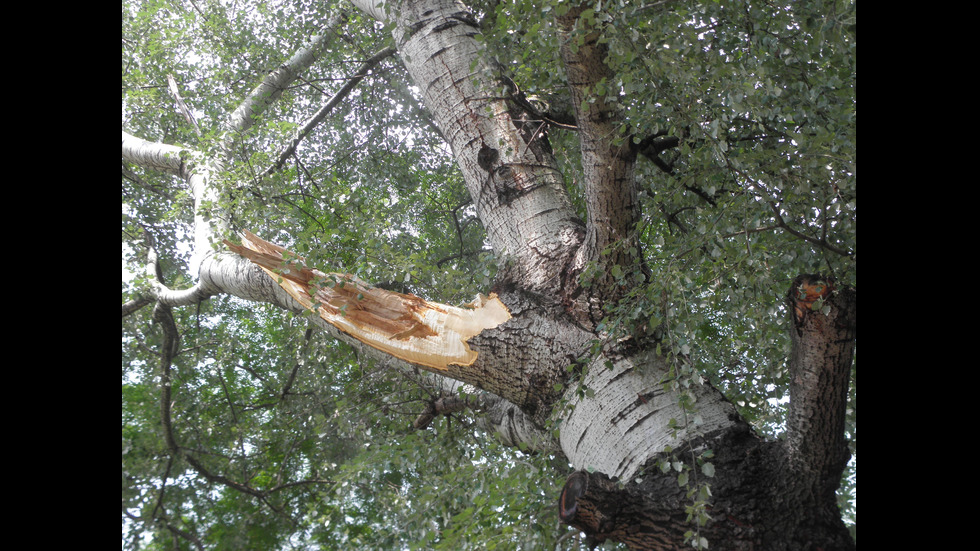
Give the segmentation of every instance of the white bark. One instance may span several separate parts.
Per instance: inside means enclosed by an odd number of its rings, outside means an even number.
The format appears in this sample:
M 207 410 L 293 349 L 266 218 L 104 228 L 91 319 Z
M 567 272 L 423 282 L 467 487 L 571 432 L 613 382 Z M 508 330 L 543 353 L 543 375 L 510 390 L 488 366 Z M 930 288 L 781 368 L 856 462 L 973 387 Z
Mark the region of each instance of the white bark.
M 560 272 L 567 263 L 566 255 L 577 247 L 583 230 L 565 190 L 557 164 L 551 155 L 543 155 L 536 144 L 531 143 L 518 131 L 521 124 L 512 118 L 496 70 L 482 45 L 474 37 L 478 30 L 472 17 L 462 5 L 451 0 L 436 0 L 421 6 L 411 3 L 399 5 L 395 37 L 399 52 L 412 79 L 421 90 L 425 104 L 450 146 L 495 251 L 513 261 L 526 289 L 543 292 L 553 291 L 560 286 Z M 380 14 L 373 0 L 362 0 L 354 3 L 368 13 Z
M 279 98 L 284 90 L 293 82 L 300 73 L 310 67 L 332 42 L 336 35 L 332 31 L 340 22 L 342 18 L 335 14 L 327 23 L 321 33 L 313 36 L 286 61 L 266 76 L 263 80 L 236 109 L 228 118 L 225 124 L 227 130 L 238 133 L 242 132 L 251 127 L 256 117 Z M 230 137 L 226 137 L 225 147 L 230 146 Z
M 665 451 L 668 447 L 675 448 L 690 438 L 729 426 L 737 416 L 734 406 L 710 385 L 693 383 L 689 389 L 695 398 L 696 413 L 688 413 L 679 405 L 677 392 L 665 390 L 666 367 L 663 358 L 648 350 L 635 356 L 613 360 L 611 368 L 604 365 L 608 357 L 601 355 L 590 367 L 582 384 L 594 394 L 590 397 L 580 396 L 576 386 L 565 392 L 571 411 L 562 419 L 559 442 L 575 469 L 590 469 L 627 480 L 633 477 L 649 457 Z
M 352 0 L 352 4 L 372 17 L 382 22 L 387 21 L 388 17 L 386 1 L 384 0 Z
M 203 207 L 206 202 L 215 202 L 218 198 L 218 192 L 213 183 L 213 173 L 212 162 L 194 150 L 171 145 L 151 142 L 135 137 L 122 131 L 122 158 L 136 165 L 169 173 L 179 176 L 187 182 L 194 200 L 194 248 L 189 266 L 190 273 L 199 273 L 201 265 L 208 255 L 212 253 L 211 243 L 218 230 L 214 223 L 218 221 Z
M 136 165 L 173 174 L 180 175 L 184 167 L 184 159 L 193 152 L 181 147 L 150 142 L 131 135 L 122 131 L 122 157 Z

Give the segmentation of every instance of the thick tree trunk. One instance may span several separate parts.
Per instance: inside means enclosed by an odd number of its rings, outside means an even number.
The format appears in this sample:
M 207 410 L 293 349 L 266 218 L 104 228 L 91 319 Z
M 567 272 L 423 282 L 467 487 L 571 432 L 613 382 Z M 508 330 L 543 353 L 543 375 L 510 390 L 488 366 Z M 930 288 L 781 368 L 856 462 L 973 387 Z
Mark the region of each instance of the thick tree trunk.
M 537 136 L 526 123 L 518 106 L 506 98 L 498 69 L 474 37 L 479 31 L 477 23 L 470 12 L 453 0 L 398 3 L 395 37 L 401 57 L 413 80 L 421 90 L 425 104 L 451 148 L 494 250 L 513 263 L 510 276 L 514 283 L 526 292 L 554 295 L 568 282 L 566 269 L 584 234 L 584 228 L 574 211 L 556 163 L 544 138 Z
M 561 423 L 561 443 L 574 468 L 598 471 L 621 480 L 630 480 L 655 456 L 670 448 L 678 448 L 697 435 L 711 433 L 730 427 L 740 419 L 735 409 L 718 391 L 706 383 L 690 385 L 688 396 L 697 409 L 684 408 L 677 391 L 670 387 L 667 362 L 657 354 L 654 346 L 643 346 L 633 350 L 626 346 L 619 346 L 605 352 L 590 365 L 582 382 L 586 392 L 572 386 L 566 395 L 570 408 Z

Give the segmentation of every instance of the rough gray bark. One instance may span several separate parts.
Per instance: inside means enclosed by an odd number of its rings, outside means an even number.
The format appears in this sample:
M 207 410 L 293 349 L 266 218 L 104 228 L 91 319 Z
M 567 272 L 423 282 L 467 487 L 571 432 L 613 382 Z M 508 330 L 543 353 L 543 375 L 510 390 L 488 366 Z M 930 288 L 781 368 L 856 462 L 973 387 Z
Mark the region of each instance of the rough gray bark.
M 634 173 L 636 155 L 628 132 L 616 107 L 608 103 L 604 95 L 595 93 L 600 85 L 610 86 L 614 76 L 604 62 L 607 52 L 606 45 L 599 42 L 599 33 L 578 16 L 588 7 L 583 4 L 573 7 L 557 20 L 561 46 L 560 51 L 565 68 L 581 146 L 583 177 L 588 217 L 586 238 L 577 253 L 576 271 L 580 271 L 592 263 L 594 284 L 584 291 L 580 300 L 586 302 L 590 318 L 597 319 L 603 316 L 602 305 L 620 298 L 626 287 L 616 284 L 613 267 L 617 266 L 626 274 L 642 266 L 636 227 L 640 215 Z

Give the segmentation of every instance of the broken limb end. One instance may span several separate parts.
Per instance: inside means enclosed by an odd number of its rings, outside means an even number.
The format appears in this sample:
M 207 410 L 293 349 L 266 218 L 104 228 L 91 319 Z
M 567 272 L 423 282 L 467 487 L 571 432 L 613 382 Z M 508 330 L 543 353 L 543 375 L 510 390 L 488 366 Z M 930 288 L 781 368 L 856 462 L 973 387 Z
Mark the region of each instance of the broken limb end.
M 815 275 L 800 275 L 795 280 L 787 297 L 793 309 L 794 318 L 799 324 L 809 311 L 814 310 L 814 305 L 827 299 L 836 289 L 832 278 Z

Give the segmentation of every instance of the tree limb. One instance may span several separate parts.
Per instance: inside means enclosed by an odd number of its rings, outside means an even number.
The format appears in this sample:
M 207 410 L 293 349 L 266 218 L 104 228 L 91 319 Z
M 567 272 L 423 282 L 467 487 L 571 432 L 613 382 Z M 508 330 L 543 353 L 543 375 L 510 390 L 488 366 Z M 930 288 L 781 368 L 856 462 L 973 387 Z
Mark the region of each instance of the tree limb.
M 338 13 L 331 17 L 320 34 L 314 36 L 302 47 L 295 52 L 288 60 L 266 76 L 263 80 L 239 105 L 226 121 L 225 125 L 227 130 L 240 133 L 248 129 L 256 118 L 278 99 L 281 94 L 298 77 L 299 73 L 307 69 L 330 44 L 335 35 L 333 31 L 346 17 Z M 229 149 L 230 143 L 226 141 L 225 147 Z
M 789 364 L 791 376 L 790 393 L 791 397 L 787 421 L 787 447 L 794 476 L 804 480 L 815 493 L 831 499 L 840 482 L 840 474 L 850 457 L 845 437 L 845 419 L 848 391 L 856 341 L 856 289 L 836 286 L 832 279 L 814 275 L 802 275 L 795 280 L 786 296 L 793 322 L 791 330 L 792 350 Z
M 598 264 L 599 280 L 592 282 L 602 300 L 614 300 L 626 287 L 616 285 L 613 266 L 629 271 L 640 262 L 639 244 L 634 231 L 640 215 L 634 173 L 636 154 L 628 135 L 621 134 L 625 127 L 617 107 L 606 100 L 607 93 L 604 88 L 612 85 L 614 75 L 605 62 L 608 47 L 600 39 L 600 32 L 594 21 L 581 17 L 588 7 L 582 3 L 558 18 L 561 56 L 565 67 L 580 136 L 587 211 L 587 234 L 577 260 L 579 267 L 591 262 Z M 602 316 L 602 312 L 592 307 L 594 316 Z
M 137 311 L 147 305 L 153 303 L 155 299 L 152 297 L 141 295 L 122 304 L 122 317 L 125 317 Z

